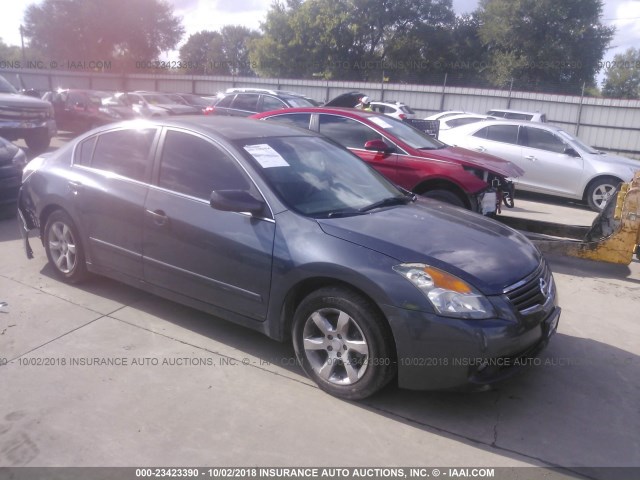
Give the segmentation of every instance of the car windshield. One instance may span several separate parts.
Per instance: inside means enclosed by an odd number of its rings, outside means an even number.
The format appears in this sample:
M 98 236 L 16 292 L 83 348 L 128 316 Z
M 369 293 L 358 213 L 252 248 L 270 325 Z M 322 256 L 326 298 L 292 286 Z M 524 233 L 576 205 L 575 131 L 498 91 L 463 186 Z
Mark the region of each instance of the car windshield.
M 400 203 L 407 198 L 404 194 L 378 173 L 354 155 L 324 138 L 314 137 L 274 137 L 240 141 L 237 146 L 247 153 L 271 187 L 288 207 L 297 212 L 310 217 L 319 218 L 360 214 L 377 207 Z
M 386 132 L 412 147 L 411 148 L 428 150 L 446 148 L 445 144 L 425 133 L 412 127 L 408 124 L 404 122 L 388 116 L 372 116 L 367 119 L 382 128 Z
M 5 79 L 1 76 L 0 77 L 0 93 L 17 93 L 17 90 Z
M 585 144 L 580 140 L 567 132 L 562 130 L 558 130 L 557 133 L 563 138 L 578 146 L 578 148 L 589 154 L 599 154 L 600 152 Z

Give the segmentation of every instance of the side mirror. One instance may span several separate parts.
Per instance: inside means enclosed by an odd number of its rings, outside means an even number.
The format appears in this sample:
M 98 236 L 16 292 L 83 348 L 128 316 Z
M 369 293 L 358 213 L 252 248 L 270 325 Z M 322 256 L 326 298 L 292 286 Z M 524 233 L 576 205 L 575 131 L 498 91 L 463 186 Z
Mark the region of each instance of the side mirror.
M 264 203 L 261 199 L 257 199 L 247 191 L 243 190 L 216 190 L 211 193 L 210 200 L 210 206 L 217 210 L 235 212 L 247 212 L 253 215 L 262 213 L 264 207 Z
M 364 144 L 364 149 L 366 150 L 383 152 L 384 153 L 391 153 L 395 151 L 395 148 L 388 145 L 381 139 L 376 139 L 368 141 Z
M 580 157 L 579 153 L 574 149 L 570 147 L 566 147 L 563 152 L 563 154 L 573 157 Z

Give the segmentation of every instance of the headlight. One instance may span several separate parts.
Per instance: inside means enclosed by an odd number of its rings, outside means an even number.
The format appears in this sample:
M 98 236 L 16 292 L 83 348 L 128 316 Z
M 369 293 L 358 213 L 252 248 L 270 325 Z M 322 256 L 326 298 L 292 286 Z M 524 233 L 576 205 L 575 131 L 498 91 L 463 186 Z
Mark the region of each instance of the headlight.
M 487 298 L 464 281 L 453 275 L 429 265 L 417 264 L 403 264 L 394 266 L 393 269 L 408 280 L 424 294 L 439 314 L 447 316 L 469 319 L 482 319 L 489 318 L 495 315 L 495 311 Z

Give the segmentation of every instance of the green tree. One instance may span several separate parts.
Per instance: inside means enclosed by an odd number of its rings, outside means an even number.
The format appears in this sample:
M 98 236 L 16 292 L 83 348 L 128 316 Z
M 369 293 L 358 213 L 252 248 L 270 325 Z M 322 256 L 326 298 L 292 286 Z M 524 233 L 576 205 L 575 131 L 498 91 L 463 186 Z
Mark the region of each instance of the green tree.
M 623 54 L 615 55 L 611 66 L 606 70 L 605 79 L 603 83 L 602 94 L 608 97 L 634 99 L 640 98 L 640 49 L 632 48 L 627 49 Z
M 599 64 L 613 36 L 614 28 L 601 24 L 602 0 L 564 0 L 560 2 L 553 0 L 481 0 L 478 15 L 480 21 L 479 36 L 488 53 L 487 78 L 495 85 L 506 85 L 513 78 L 518 86 L 529 87 L 536 86 L 540 89 L 548 91 L 561 90 L 579 92 L 584 82 L 593 86 Z
M 186 43 L 180 48 L 179 52 L 180 60 L 190 66 L 187 72 L 192 74 L 229 75 L 231 71 L 224 55 L 223 48 L 223 39 L 220 33 L 212 31 L 202 31 L 190 36 Z
M 259 33 L 243 26 L 236 26 L 230 25 L 222 28 L 220 33 L 222 41 L 222 53 L 232 73 L 237 76 L 249 76 L 254 75 L 250 62 L 249 55 L 249 46 L 252 40 L 259 38 Z
M 274 3 L 262 28 L 264 33 L 262 37 L 251 44 L 250 57 L 257 66 L 258 73 L 267 76 L 311 76 L 320 74 L 326 78 L 345 79 L 379 80 L 386 65 L 390 65 L 398 77 L 408 70 L 402 65 L 415 63 L 406 60 L 408 55 L 412 61 L 437 50 L 438 42 L 431 41 L 432 34 L 452 23 L 454 18 L 450 0 L 308 0 L 304 2 L 289 0 L 286 4 L 281 2 Z M 427 38 L 434 49 L 425 49 L 424 43 Z M 403 58 L 403 64 L 389 62 Z
M 152 60 L 157 58 L 161 52 L 173 49 L 181 39 L 184 29 L 179 18 L 174 15 L 172 6 L 164 0 L 111 0 L 107 2 L 103 0 L 45 0 L 41 3 L 29 5 L 24 15 L 25 35 L 30 41 L 30 45 L 49 57 L 58 60 L 103 60 L 118 59 L 126 61 L 137 60 Z

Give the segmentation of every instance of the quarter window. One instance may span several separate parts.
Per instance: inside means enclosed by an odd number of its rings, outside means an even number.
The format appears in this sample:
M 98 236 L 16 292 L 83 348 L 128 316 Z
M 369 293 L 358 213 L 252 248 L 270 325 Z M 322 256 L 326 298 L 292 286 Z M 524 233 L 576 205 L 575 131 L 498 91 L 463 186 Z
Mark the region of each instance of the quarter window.
M 382 135 L 369 127 L 349 118 L 341 117 L 333 115 L 320 115 L 319 128 L 320 133 L 327 136 L 345 147 L 363 149 L 365 142 L 376 139 L 382 139 Z
M 74 162 L 76 164 L 83 165 L 87 166 L 91 164 L 91 158 L 96 141 L 97 137 L 93 136 L 79 144 L 76 151 Z
M 157 129 L 146 129 L 142 130 L 132 129 L 105 133 L 98 136 L 91 167 L 111 172 L 139 181 L 144 181 L 147 177 L 147 173 L 150 161 L 149 154 Z
M 186 133 L 174 131 L 169 131 L 165 139 L 161 161 L 158 186 L 197 198 L 208 200 L 213 190 L 248 190 L 251 184 L 245 174 L 231 156 L 219 147 L 199 137 Z

